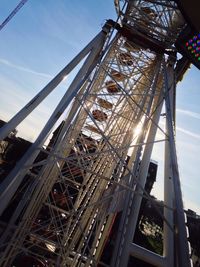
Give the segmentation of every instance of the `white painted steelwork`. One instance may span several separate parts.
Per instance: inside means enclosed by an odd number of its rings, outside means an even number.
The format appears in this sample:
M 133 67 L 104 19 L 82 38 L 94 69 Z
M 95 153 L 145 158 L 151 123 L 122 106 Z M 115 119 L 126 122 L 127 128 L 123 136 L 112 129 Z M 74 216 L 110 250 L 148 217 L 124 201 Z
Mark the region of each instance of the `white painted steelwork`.
M 130 255 L 156 266 L 168 266 L 189 267 L 190 263 L 184 218 L 174 138 L 174 124 L 176 79 L 174 69 L 176 59 L 174 43 L 184 24 L 182 17 L 174 1 L 123 1 L 123 10 L 119 1 L 115 1 L 120 18 L 120 24 L 108 21 L 99 35 L 76 57 L 30 102 L 0 131 L 2 139 L 25 118 L 61 81 L 86 55 L 85 62 L 35 142 L 1 184 L 0 195 L 0 211 L 3 216 L 13 202 L 16 207 L 6 225 L 2 224 L 0 265 L 4 267 L 22 264 L 24 259 L 44 261 L 42 266 L 89 266 L 127 266 Z M 163 255 L 159 255 L 133 243 L 142 199 L 144 197 L 157 206 L 144 189 L 146 182 L 154 142 L 165 142 L 165 180 L 164 215 L 160 214 L 164 223 Z M 120 213 L 121 217 L 114 246 L 110 254 L 110 263 L 103 263 L 102 257 L 115 222 Z M 71 108 L 65 120 L 57 130 L 46 149 L 42 148 L 53 127 L 70 103 Z M 159 125 L 159 120 L 164 103 L 165 107 L 167 129 L 163 130 Z M 164 139 L 154 141 L 158 128 L 163 133 Z M 111 35 L 112 26 L 118 31 L 115 36 Z M 44 157 L 37 157 L 41 151 Z

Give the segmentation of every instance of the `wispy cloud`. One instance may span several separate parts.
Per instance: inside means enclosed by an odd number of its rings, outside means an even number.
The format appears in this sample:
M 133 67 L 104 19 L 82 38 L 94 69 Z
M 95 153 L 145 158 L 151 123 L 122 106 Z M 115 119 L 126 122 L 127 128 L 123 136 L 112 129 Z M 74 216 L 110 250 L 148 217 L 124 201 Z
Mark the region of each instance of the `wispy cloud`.
M 196 119 L 200 119 L 200 113 L 197 113 L 192 111 L 179 109 L 176 109 L 178 113 L 182 113 L 183 114 L 191 117 Z
M 188 135 L 195 138 L 200 139 L 200 134 L 195 133 L 191 131 L 189 131 L 183 128 L 177 126 L 176 128 L 178 131 Z
M 50 75 L 42 72 L 38 72 L 28 68 L 15 64 L 9 61 L 2 58 L 0 58 L 0 63 L 12 68 L 14 68 L 21 71 L 29 73 L 40 76 L 47 78 L 52 78 L 54 77 Z
M 183 128 L 178 126 L 176 126 L 176 130 L 190 136 L 194 138 L 200 139 L 200 134 L 198 134 Z M 200 119 L 200 114 L 192 112 L 191 113 L 190 115 L 189 114 L 190 112 L 186 110 L 187 111 L 184 111 L 189 113 L 186 115 L 193 116 L 191 117 L 197 116 L 194 118 Z M 161 121 L 158 123 L 162 126 L 165 124 L 163 123 L 165 122 Z

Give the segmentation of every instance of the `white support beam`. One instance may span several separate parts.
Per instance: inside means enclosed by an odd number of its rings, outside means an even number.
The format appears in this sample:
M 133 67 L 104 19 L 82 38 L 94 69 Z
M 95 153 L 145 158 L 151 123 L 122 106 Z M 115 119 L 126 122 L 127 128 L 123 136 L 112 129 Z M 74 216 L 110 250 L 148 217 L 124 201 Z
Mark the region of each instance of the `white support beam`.
M 175 211 L 176 229 L 175 227 L 176 234 L 175 239 L 176 237 L 177 260 L 177 266 L 180 267 L 191 267 L 191 266 L 187 236 L 184 213 L 181 188 L 177 158 L 175 140 L 175 134 L 173 122 L 172 103 L 169 94 L 170 86 L 168 78 L 168 73 L 167 68 L 173 67 L 169 65 L 167 67 L 165 61 L 163 61 L 163 66 L 165 89 L 165 95 L 166 117 L 166 121 L 168 132 L 169 144 L 170 164 L 172 168 L 172 177 L 174 188 Z
M 144 248 L 134 243 L 131 243 L 129 247 L 129 251 L 130 255 L 139 259 L 141 259 L 145 262 L 149 263 L 157 267 L 170 267 L 167 262 L 165 257 L 163 257 Z

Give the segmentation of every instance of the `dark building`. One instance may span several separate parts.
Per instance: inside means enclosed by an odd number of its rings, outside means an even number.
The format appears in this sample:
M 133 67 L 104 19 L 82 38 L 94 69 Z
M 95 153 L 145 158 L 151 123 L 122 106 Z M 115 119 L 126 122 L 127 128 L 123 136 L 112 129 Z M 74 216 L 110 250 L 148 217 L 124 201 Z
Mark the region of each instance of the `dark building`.
M 18 131 L 14 130 L 2 141 L 0 141 L 0 181 L 2 181 L 8 174 L 13 168 L 19 160 L 24 154 L 30 146 L 32 143 L 20 137 L 16 137 L 17 132 Z M 7 122 L 0 120 L 0 127 L 1 127 Z

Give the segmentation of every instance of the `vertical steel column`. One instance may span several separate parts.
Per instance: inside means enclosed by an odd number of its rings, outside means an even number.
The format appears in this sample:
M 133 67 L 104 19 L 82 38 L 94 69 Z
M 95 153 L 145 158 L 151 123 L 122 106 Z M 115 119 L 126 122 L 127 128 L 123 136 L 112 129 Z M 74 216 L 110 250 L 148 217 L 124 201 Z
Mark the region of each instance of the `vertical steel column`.
M 184 212 L 182 198 L 181 188 L 179 174 L 177 159 L 175 142 L 173 122 L 172 105 L 169 94 L 170 85 L 168 79 L 168 69 L 165 62 L 163 60 L 164 79 L 165 85 L 164 90 L 165 88 L 165 95 L 166 117 L 166 121 L 169 137 L 168 135 L 169 140 L 169 144 L 170 162 L 172 170 L 172 177 L 174 188 L 175 211 L 176 227 L 175 232 L 176 230 L 177 249 L 177 253 L 178 267 L 189 267 L 191 266 L 190 262 L 189 249 L 185 221 Z
M 168 144 L 168 140 L 166 140 L 165 145 L 165 149 L 164 170 L 164 205 L 165 203 L 164 212 L 164 216 L 169 224 L 174 230 L 174 193 L 172 177 L 172 172 L 171 168 L 170 159 L 169 160 L 170 153 Z M 174 267 L 174 233 L 167 223 L 164 220 L 163 239 L 163 256 L 167 258 L 168 266 Z M 166 132 L 167 134 L 167 130 L 166 128 Z
M 164 220 L 163 245 L 163 256 L 167 258 L 168 266 L 173 267 L 175 263 L 174 260 L 174 232 L 171 230 L 174 229 L 174 192 L 172 176 L 172 167 L 170 161 L 170 157 L 169 140 L 166 140 L 165 144 L 164 175 L 164 205 L 165 203 L 164 212 L 164 216 L 170 225 L 172 229 L 170 229 L 169 225 Z M 176 90 L 174 78 L 174 68 L 175 60 L 170 59 L 170 64 L 168 67 L 168 71 L 167 75 L 169 82 L 170 87 L 169 88 L 169 97 L 172 104 L 171 107 L 174 107 L 175 100 L 175 96 L 174 91 Z M 166 124 L 166 134 L 168 137 L 169 133 L 168 128 Z M 172 116 L 174 119 L 174 111 L 172 108 L 171 113 L 172 111 Z

